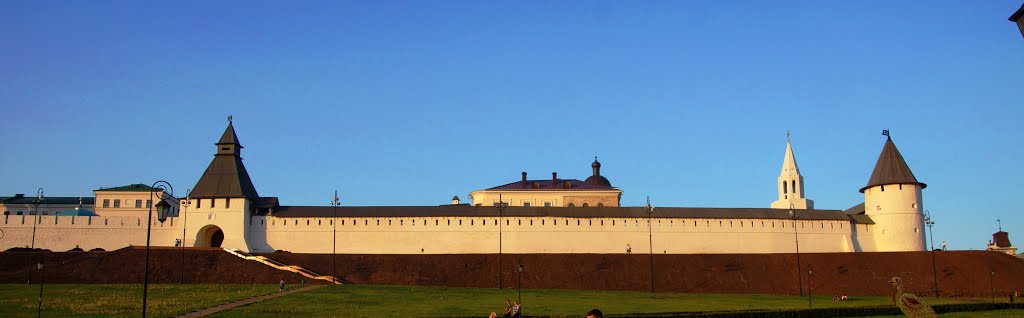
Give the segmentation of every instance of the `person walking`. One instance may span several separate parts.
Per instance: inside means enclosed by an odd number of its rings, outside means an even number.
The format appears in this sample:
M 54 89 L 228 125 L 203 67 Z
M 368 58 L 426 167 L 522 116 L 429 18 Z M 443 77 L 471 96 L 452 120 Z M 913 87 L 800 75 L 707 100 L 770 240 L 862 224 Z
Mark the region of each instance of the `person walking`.
M 285 283 L 283 279 L 281 279 L 279 283 L 279 292 L 283 292 L 285 287 Z

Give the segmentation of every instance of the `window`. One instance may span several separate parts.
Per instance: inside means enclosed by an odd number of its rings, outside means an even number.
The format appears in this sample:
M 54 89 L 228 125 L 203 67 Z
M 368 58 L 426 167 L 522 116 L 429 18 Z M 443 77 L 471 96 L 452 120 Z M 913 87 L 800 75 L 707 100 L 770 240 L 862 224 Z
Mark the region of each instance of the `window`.
M 782 185 L 783 192 L 784 194 L 788 194 L 788 188 L 785 181 L 782 181 Z
M 523 202 L 523 206 L 525 207 L 529 207 L 532 205 L 528 202 Z
M 197 199 L 196 202 L 196 206 L 197 208 L 201 208 L 201 205 L 202 199 Z
M 552 205 L 552 203 L 550 202 L 544 202 L 544 207 L 551 207 Z
M 796 191 L 795 186 L 795 180 L 794 180 L 792 181 L 791 182 L 791 192 L 795 193 L 794 194 L 798 192 Z
M 110 206 L 110 200 L 108 199 L 104 199 L 103 202 L 102 207 L 107 208 L 111 207 Z
M 225 198 L 225 208 L 230 208 L 230 204 L 231 200 L 230 198 Z
M 912 208 L 916 208 L 915 209 L 917 208 L 917 204 L 916 203 L 912 203 Z
M 212 198 L 211 201 L 211 208 L 214 208 L 215 206 L 216 199 L 214 198 Z
M 152 207 L 152 200 L 146 200 L 146 208 L 148 208 Z
M 570 203 L 569 202 L 568 207 L 575 207 L 575 204 L 574 203 Z
M 113 207 L 115 208 L 119 208 L 120 206 L 120 199 L 115 199 L 113 202 Z
M 599 207 L 604 207 L 604 204 L 603 203 L 599 203 L 598 206 Z
M 583 203 L 582 207 L 588 207 L 588 203 Z
M 141 208 L 142 206 L 142 200 L 135 200 L 135 208 Z

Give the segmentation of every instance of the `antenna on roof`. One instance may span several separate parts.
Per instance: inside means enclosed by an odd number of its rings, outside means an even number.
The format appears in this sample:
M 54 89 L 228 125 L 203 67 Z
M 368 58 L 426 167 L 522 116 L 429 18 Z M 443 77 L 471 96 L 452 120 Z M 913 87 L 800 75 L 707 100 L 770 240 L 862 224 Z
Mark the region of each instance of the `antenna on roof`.
M 232 115 L 228 115 L 227 119 L 229 122 L 229 124 L 232 124 Z

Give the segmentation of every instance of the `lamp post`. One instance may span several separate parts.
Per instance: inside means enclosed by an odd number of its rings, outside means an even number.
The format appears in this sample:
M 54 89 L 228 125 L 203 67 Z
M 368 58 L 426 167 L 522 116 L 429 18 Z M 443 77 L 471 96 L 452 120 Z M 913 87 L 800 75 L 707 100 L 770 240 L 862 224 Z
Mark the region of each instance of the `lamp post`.
M 43 294 L 43 288 L 45 275 L 43 261 L 43 256 L 41 255 L 39 263 L 37 264 L 37 268 L 40 272 L 41 275 L 40 280 L 39 294 L 37 308 L 37 318 L 41 316 L 41 306 Z
M 152 185 L 150 191 L 151 197 L 150 202 L 153 202 L 155 192 L 160 191 L 159 202 L 155 204 L 158 211 L 158 220 L 162 223 L 166 220 L 171 211 L 171 205 L 164 201 L 173 198 L 173 188 L 167 181 L 159 180 Z M 148 284 L 149 262 L 150 250 L 151 232 L 153 212 L 153 203 L 149 208 L 147 223 L 146 252 L 144 275 L 144 286 L 142 310 L 142 317 L 145 318 L 146 314 L 148 295 Z
M 995 303 L 994 290 L 994 277 L 995 273 L 994 271 L 990 271 L 990 286 L 992 301 L 992 303 Z
M 645 212 L 648 217 L 649 236 L 650 274 L 650 280 L 651 292 L 654 293 L 655 292 L 654 277 L 654 270 L 653 247 L 653 229 L 652 216 L 656 208 L 650 204 L 649 195 L 647 198 L 647 202 L 645 206 Z
M 35 201 L 33 201 L 34 209 L 35 210 L 33 224 L 31 240 L 31 245 L 30 252 L 28 258 L 28 283 L 30 286 L 31 282 L 32 256 L 35 252 L 34 242 L 36 231 L 37 224 L 39 223 L 39 215 L 38 206 L 43 203 L 44 199 L 43 188 L 38 188 L 37 192 L 37 196 Z
M 518 266 L 518 285 L 517 289 L 518 295 L 518 301 L 520 305 L 520 316 L 522 316 L 522 310 L 521 289 L 521 277 L 524 270 L 524 269 L 520 259 L 520 263 Z
M 340 199 L 338 198 L 337 189 L 334 194 L 334 199 L 330 202 L 333 210 L 332 229 L 332 284 L 336 282 L 337 277 L 336 272 L 336 236 L 337 214 L 337 209 L 340 204 Z
M 184 270 L 185 264 L 185 248 L 187 219 L 188 208 L 191 204 L 190 197 L 191 188 L 186 190 L 185 210 L 181 213 L 184 217 L 182 224 L 182 228 L 181 253 L 181 284 L 185 284 L 185 274 Z M 152 200 L 149 204 L 152 205 Z
M 503 210 L 509 205 L 501 200 L 501 194 L 499 194 L 499 202 L 495 206 L 497 207 L 499 214 L 499 245 L 498 266 L 499 286 L 499 290 L 503 288 L 503 278 L 502 267 L 503 269 L 502 258 L 503 234 L 501 221 L 503 220 Z
M 808 271 L 808 300 L 809 308 L 812 308 L 812 280 L 813 270 L 809 264 Z
M 933 227 L 935 223 L 930 216 L 930 212 L 927 210 L 925 210 L 925 223 L 929 230 L 931 250 L 930 252 L 931 254 L 933 266 L 933 281 L 934 285 L 935 297 L 939 297 L 940 294 L 937 283 L 937 271 L 935 255 L 935 248 L 933 236 Z
M 795 241 L 796 258 L 797 262 L 796 265 L 796 270 L 798 281 L 798 287 L 800 296 L 802 296 L 802 286 L 801 269 L 800 260 L 799 245 L 797 225 L 797 215 L 794 209 L 794 206 L 791 202 L 789 214 L 793 220 L 793 224 Z

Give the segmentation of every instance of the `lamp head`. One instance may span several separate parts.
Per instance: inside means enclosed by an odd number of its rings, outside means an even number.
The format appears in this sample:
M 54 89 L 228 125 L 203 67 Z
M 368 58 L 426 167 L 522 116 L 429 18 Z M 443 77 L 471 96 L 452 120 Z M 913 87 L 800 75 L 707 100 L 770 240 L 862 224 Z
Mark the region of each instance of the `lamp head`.
M 164 200 L 160 200 L 156 205 L 157 210 L 158 214 L 158 219 L 161 223 L 165 222 L 169 215 L 171 210 L 171 205 Z
M 520 264 L 518 267 L 518 272 L 522 273 L 524 271 L 524 267 Z

